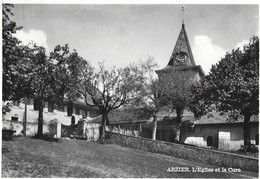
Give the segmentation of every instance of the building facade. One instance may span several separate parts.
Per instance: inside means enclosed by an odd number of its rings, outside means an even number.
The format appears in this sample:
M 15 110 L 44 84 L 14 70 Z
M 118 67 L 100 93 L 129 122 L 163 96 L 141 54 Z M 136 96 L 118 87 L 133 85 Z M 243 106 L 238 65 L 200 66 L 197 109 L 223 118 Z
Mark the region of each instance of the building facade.
M 15 135 L 24 135 L 25 123 L 26 121 L 26 135 L 31 136 L 37 134 L 37 129 L 39 109 L 39 101 L 36 99 L 30 98 L 22 98 L 19 100 L 2 102 L 9 105 L 12 111 L 6 113 L 3 117 L 2 122 L 3 120 L 3 127 L 8 129 L 12 128 L 16 131 Z M 96 108 L 91 108 L 81 101 L 70 102 L 66 100 L 60 102 L 47 102 L 44 104 L 43 115 L 43 121 L 44 119 L 43 128 L 43 133 L 49 132 L 49 124 L 53 121 L 60 123 L 68 126 L 72 124 L 72 123 L 77 124 L 79 120 L 83 119 L 88 120 L 100 114 Z
M 216 116 L 210 117 L 204 116 L 200 119 L 192 122 L 188 120 L 183 122 L 181 127 L 182 139 L 181 141 L 184 143 L 194 145 L 201 147 L 211 148 L 228 151 L 235 151 L 241 148 L 242 145 L 244 145 L 243 121 L 244 120 L 234 121 L 231 122 L 227 120 L 220 116 Z M 250 123 L 250 136 L 251 144 L 259 145 L 259 126 L 258 115 L 252 115 Z

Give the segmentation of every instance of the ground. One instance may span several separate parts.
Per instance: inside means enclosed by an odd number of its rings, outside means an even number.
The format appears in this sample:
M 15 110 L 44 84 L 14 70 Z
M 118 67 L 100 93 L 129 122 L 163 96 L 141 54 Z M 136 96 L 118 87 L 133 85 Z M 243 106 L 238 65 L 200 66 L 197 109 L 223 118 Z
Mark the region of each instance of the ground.
M 82 177 L 86 178 L 91 177 L 129 177 L 133 178 L 148 177 L 187 178 L 258 178 L 258 172 L 253 172 L 243 171 L 234 173 L 226 172 L 192 172 L 192 167 L 195 167 L 199 171 L 199 167 L 205 170 L 210 169 L 216 169 L 220 167 L 185 160 L 164 155 L 151 153 L 119 146 L 115 145 L 104 145 L 92 142 L 88 142 L 84 140 L 68 139 L 64 139 L 58 142 L 50 142 L 38 139 L 34 139 L 22 137 L 12 139 L 14 141 L 2 141 L 2 177 Z M 168 167 L 188 167 L 190 172 L 167 172 Z

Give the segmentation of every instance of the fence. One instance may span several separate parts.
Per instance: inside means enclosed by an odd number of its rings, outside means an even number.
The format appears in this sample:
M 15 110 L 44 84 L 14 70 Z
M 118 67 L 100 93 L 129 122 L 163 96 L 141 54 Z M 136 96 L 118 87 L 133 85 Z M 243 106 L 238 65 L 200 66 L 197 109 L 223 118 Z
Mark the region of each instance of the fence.
M 139 131 L 135 130 L 131 130 L 125 129 L 118 127 L 116 127 L 106 126 L 106 131 L 111 132 L 117 133 L 129 136 L 139 137 L 140 135 Z

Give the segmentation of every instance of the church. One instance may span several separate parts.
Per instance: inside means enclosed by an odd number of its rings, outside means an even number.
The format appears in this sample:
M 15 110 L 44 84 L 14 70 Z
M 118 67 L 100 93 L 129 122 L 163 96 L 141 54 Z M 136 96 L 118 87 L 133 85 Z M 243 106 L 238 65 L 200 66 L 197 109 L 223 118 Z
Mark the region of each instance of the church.
M 168 116 L 164 113 L 158 114 L 157 130 L 156 135 L 156 139 L 170 142 L 174 142 L 177 131 L 179 130 L 180 134 L 178 141 L 189 145 L 193 145 L 201 147 L 211 148 L 229 151 L 234 150 L 238 150 L 243 144 L 243 121 L 228 122 L 229 116 L 218 115 L 220 113 L 215 112 L 202 116 L 199 119 L 195 118 L 192 112 L 185 108 L 182 115 L 181 121 L 176 121 L 178 114 L 174 112 Z M 189 74 L 189 78 L 196 82 L 206 75 L 200 65 L 196 65 L 185 27 L 184 21 L 183 19 L 181 30 L 172 53 L 169 61 L 166 67 L 156 71 L 160 80 L 170 80 L 176 78 L 173 76 L 182 75 L 184 79 L 186 74 Z M 251 144 L 259 145 L 259 135 L 258 133 L 259 127 L 258 115 L 255 115 L 250 118 Z M 143 137 L 152 138 L 152 130 L 153 126 L 152 119 L 150 119 L 142 126 L 143 130 L 142 135 Z
M 157 70 L 156 72 L 160 78 L 165 74 L 169 73 L 174 70 L 185 71 L 193 71 L 194 73 L 194 77 L 198 80 L 202 77 L 206 75 L 200 65 L 196 65 L 195 62 L 190 45 L 186 31 L 184 21 L 178 38 L 171 56 L 169 61 L 166 67 L 160 70 Z
M 169 86 L 169 90 L 172 90 L 175 86 L 179 89 L 178 85 L 183 85 L 179 83 L 190 83 L 190 85 L 199 81 L 199 80 L 206 75 L 200 65 L 196 65 L 192 52 L 192 51 L 188 37 L 185 27 L 184 20 L 183 20 L 180 32 L 169 61 L 166 67 L 162 69 L 156 71 L 159 78 L 159 81 L 163 81 L 170 84 L 176 83 L 170 87 Z M 195 115 L 191 112 L 185 108 L 180 111 L 177 110 L 168 115 L 163 112 L 159 112 L 157 115 L 158 120 L 157 125 L 157 130 L 156 139 L 161 140 L 173 142 L 174 141 L 181 141 L 181 136 L 176 137 L 177 132 L 179 133 L 181 121 L 177 121 L 178 117 L 182 115 L 182 118 L 188 117 L 192 117 Z M 147 125 L 143 125 L 144 129 L 143 136 L 151 138 L 152 128 L 152 122 L 153 121 L 149 120 Z M 188 87 L 182 87 L 175 93 L 181 93 L 186 97 L 190 95 L 189 90 L 182 91 Z

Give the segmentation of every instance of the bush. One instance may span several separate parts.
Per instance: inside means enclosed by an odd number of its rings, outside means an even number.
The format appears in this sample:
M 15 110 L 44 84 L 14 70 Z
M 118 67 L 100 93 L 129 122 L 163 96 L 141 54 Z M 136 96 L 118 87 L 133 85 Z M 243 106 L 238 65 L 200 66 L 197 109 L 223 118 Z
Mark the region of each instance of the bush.
M 13 134 L 17 131 L 10 129 L 2 129 L 2 140 L 3 140 L 7 141 L 12 140 L 13 136 Z
M 245 146 L 241 145 L 241 148 L 236 152 L 240 153 L 244 153 L 249 152 L 254 153 L 258 153 L 258 148 L 254 145 Z
M 2 108 L 2 114 L 5 115 L 6 113 L 11 111 L 10 105 L 8 103 L 7 105 L 3 105 Z

